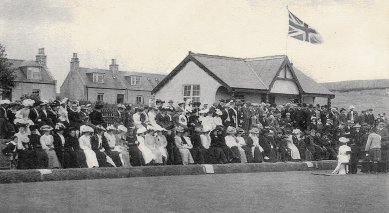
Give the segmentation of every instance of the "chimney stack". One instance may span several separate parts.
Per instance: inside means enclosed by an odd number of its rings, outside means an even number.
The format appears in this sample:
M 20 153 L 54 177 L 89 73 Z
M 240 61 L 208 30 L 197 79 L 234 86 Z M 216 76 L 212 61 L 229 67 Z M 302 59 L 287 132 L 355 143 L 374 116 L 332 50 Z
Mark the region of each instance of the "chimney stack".
M 44 52 L 44 48 L 39 48 L 38 50 L 38 54 L 36 56 L 36 62 L 42 66 L 46 66 L 47 58 L 47 57 Z
M 118 70 L 118 66 L 120 66 L 116 64 L 116 59 L 112 59 L 112 64 L 110 65 L 109 66 L 110 71 L 112 72 L 114 76 L 117 76 L 119 68 Z
M 70 67 L 71 71 L 76 70 L 78 70 L 79 66 L 79 60 L 77 56 L 77 53 L 73 53 L 73 56 L 70 63 Z

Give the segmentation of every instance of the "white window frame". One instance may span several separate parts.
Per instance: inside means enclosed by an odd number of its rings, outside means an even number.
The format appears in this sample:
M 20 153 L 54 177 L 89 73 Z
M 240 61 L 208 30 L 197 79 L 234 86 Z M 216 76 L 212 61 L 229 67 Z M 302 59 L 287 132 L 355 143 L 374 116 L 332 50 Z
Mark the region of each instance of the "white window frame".
M 104 74 L 100 73 L 93 73 L 93 82 L 96 83 L 104 83 L 104 76 L 105 78 Z
M 136 104 L 144 104 L 144 97 L 142 96 L 136 96 L 135 101 Z M 138 101 L 138 97 L 140 100 L 141 101 Z
M 141 76 L 130 76 L 130 82 L 131 86 L 139 85 L 140 84 L 140 80 Z
M 97 99 L 95 100 L 103 102 L 104 100 L 104 93 L 98 93 L 97 95 Z M 101 99 L 98 97 L 101 96 Z
M 200 84 L 184 84 L 182 88 L 182 93 L 184 100 L 191 99 L 193 103 L 194 102 L 200 102 L 201 92 L 201 88 Z M 198 87 L 198 90 L 194 90 L 194 87 Z M 189 94 L 185 94 L 188 92 L 188 87 L 189 89 Z
M 40 68 L 36 67 L 28 67 L 27 70 L 27 78 L 33 80 L 41 80 L 41 72 Z

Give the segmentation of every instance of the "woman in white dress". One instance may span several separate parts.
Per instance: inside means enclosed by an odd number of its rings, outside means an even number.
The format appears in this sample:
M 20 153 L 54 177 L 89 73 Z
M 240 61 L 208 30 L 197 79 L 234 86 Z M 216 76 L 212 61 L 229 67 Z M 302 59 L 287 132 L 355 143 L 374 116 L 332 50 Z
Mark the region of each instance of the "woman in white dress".
M 175 142 L 176 147 L 178 148 L 181 155 L 182 161 L 184 165 L 193 164 L 194 162 L 193 158 L 189 150 L 190 149 L 194 148 L 193 147 L 190 140 L 188 136 L 183 135 L 185 131 L 185 130 L 183 127 L 179 126 L 176 131 Z
M 40 138 L 40 143 L 42 148 L 46 153 L 48 157 L 48 168 L 52 169 L 57 168 L 61 168 L 61 166 L 55 151 L 53 141 L 54 143 L 54 139 L 53 137 L 50 133 L 53 129 L 53 128 L 47 125 L 43 125 L 40 129 L 43 133 L 43 134 Z
M 19 123 L 23 124 L 27 124 L 27 126 L 26 130 L 28 135 L 32 134 L 31 133 L 29 127 L 30 125 L 34 125 L 34 123 L 30 118 L 29 120 L 30 108 L 34 105 L 35 101 L 30 99 L 26 99 L 22 101 L 23 108 L 19 110 L 15 113 L 14 125 L 15 124 Z
M 104 134 L 104 135 L 107 140 L 103 145 L 105 149 L 106 154 L 112 159 L 117 167 L 122 167 L 123 165 L 123 160 L 120 147 L 117 147 L 117 137 L 115 134 L 116 129 L 113 125 L 109 125 L 106 130 L 107 130 Z
M 163 128 L 160 128 L 156 129 L 156 145 L 160 152 L 162 156 L 163 165 L 164 164 L 166 164 L 168 157 L 166 146 L 167 146 L 167 140 L 165 136 L 163 134 L 164 130 L 165 131 L 167 130 Z
M 235 154 L 235 155 L 239 156 L 241 164 L 242 163 L 247 163 L 247 159 L 244 151 L 241 147 L 235 135 L 236 133 L 236 128 L 229 126 L 226 130 L 225 142 L 227 146 L 231 148 L 231 149 Z
M 114 150 L 119 152 L 120 153 L 119 157 L 120 156 L 123 166 L 124 167 L 129 167 L 131 166 L 129 161 L 130 155 L 129 157 L 128 147 L 128 143 L 127 132 L 128 132 L 127 128 L 123 125 L 119 125 L 117 129 L 118 133 L 117 132 L 116 145 Z
M 83 124 L 80 128 L 81 137 L 78 139 L 80 148 L 82 149 L 84 153 L 86 158 L 86 162 L 89 168 L 99 167 L 98 161 L 95 153 L 92 149 L 91 142 L 91 135 L 94 131 L 91 127 L 84 125 Z
M 332 173 L 333 174 L 339 174 L 343 175 L 348 173 L 347 163 L 348 164 L 350 160 L 351 147 L 347 146 L 347 142 L 349 142 L 349 139 L 344 137 L 340 137 L 339 140 L 340 143 L 343 143 L 343 145 L 339 147 L 339 150 L 337 158 L 338 158 L 338 162 L 337 166 Z
M 293 138 L 292 131 L 288 129 L 286 130 L 285 131 L 286 139 L 287 143 L 287 147 L 290 149 L 291 153 L 290 153 L 292 160 L 299 161 L 297 160 L 301 160 L 300 154 L 298 149 L 294 143 L 293 142 Z
M 146 166 L 147 165 L 151 163 L 152 163 L 155 157 L 151 150 L 145 145 L 145 134 L 147 131 L 147 129 L 143 127 L 142 127 L 137 130 L 137 139 L 136 143 L 138 144 L 138 149 L 142 152 L 142 156 L 144 160 Z
M 156 142 L 155 131 L 153 127 L 152 126 L 148 126 L 148 130 L 146 134 L 145 135 L 145 141 L 144 139 L 145 144 L 151 151 L 153 153 L 155 158 L 154 157 L 155 162 L 154 163 L 158 164 L 162 164 L 163 163 L 162 154 L 159 149 Z

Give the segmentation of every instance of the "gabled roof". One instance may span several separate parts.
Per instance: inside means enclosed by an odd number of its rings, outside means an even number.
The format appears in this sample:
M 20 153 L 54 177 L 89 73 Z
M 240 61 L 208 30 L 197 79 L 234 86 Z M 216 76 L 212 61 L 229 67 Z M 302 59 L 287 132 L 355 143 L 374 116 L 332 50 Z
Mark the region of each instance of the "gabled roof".
M 283 55 L 279 55 L 253 58 L 238 58 L 194 53 L 190 52 L 187 57 L 153 89 L 152 93 L 157 92 L 165 84 L 169 81 L 191 60 L 216 80 L 228 89 L 232 89 L 234 88 L 256 90 L 269 91 L 277 74 L 287 63 L 291 69 L 291 72 L 294 73 L 294 67 L 290 64 L 287 56 Z M 303 90 L 304 93 L 326 95 L 333 95 L 333 94 L 310 78 L 304 74 L 298 69 L 295 74 L 299 88 Z
M 136 72 L 119 71 L 116 76 L 115 76 L 111 70 L 93 68 L 89 68 L 79 67 L 78 71 L 83 79 L 87 87 L 124 90 L 124 89 L 137 90 L 150 91 L 165 77 L 164 75 L 148 73 Z M 99 73 L 104 74 L 104 83 L 97 83 L 93 82 L 93 73 Z M 135 86 L 130 86 L 130 76 L 140 76 L 140 84 Z
M 51 84 L 55 84 L 55 80 L 50 72 L 47 68 L 47 67 L 39 65 L 37 62 L 28 60 L 11 59 L 7 59 L 10 64 L 10 68 L 14 70 L 16 77 L 15 81 L 24 82 L 40 83 Z M 24 67 L 40 67 L 41 69 L 41 75 L 42 79 L 40 80 L 27 79 L 27 75 L 26 74 L 23 70 Z

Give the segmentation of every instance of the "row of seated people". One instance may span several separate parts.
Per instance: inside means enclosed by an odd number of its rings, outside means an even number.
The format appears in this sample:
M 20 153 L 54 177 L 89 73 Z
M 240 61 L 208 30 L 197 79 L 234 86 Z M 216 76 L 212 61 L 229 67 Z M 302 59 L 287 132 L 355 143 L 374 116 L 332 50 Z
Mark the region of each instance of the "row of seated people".
M 206 131 L 200 126 L 191 131 L 181 126 L 170 129 L 150 126 L 127 130 L 123 125 L 117 127 L 111 126 L 105 128 L 101 126 L 90 126 L 84 125 L 79 128 L 67 127 L 61 123 L 57 123 L 54 128 L 47 125 L 41 127 L 19 123 L 17 127 L 18 131 L 2 151 L 5 155 L 9 155 L 13 158 L 17 157 L 17 169 L 66 168 L 120 167 L 152 165 L 174 165 L 184 164 L 249 163 L 308 160 L 315 160 L 337 158 L 332 143 L 318 145 L 313 142 L 314 137 L 300 138 L 299 131 L 293 132 L 289 128 L 275 133 L 271 130 L 253 128 L 247 133 L 240 128 L 218 126 L 211 131 Z

